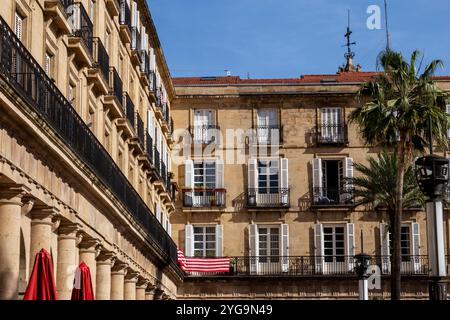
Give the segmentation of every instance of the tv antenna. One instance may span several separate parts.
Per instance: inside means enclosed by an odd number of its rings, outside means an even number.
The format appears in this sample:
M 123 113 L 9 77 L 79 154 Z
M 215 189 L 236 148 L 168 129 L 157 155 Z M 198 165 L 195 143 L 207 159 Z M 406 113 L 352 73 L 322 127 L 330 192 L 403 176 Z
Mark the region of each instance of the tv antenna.
M 347 47 L 347 52 L 344 56 L 347 60 L 348 61 L 349 59 L 353 59 L 355 55 L 355 53 L 351 51 L 351 46 L 356 45 L 356 42 L 351 42 L 351 40 L 350 38 L 353 32 L 351 31 L 350 26 L 350 10 L 348 10 L 348 24 L 347 31 L 345 35 L 345 36 L 347 39 L 347 44 L 345 45 L 343 45 Z

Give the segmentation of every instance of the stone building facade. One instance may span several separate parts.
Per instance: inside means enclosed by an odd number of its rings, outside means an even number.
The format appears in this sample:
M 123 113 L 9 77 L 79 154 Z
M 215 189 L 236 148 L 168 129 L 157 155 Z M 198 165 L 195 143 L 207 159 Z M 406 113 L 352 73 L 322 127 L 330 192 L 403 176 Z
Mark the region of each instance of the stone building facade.
M 174 190 L 170 173 L 171 168 L 170 149 L 172 125 L 170 114 L 170 102 L 174 96 L 174 90 L 147 4 L 145 0 L 5 0 L 0 5 L 0 177 L 0 299 L 18 299 L 24 294 L 37 251 L 45 248 L 52 256 L 59 299 L 70 299 L 75 269 L 82 260 L 90 267 L 96 299 L 174 299 L 183 276 L 178 267 L 176 245 L 170 236 L 171 228 L 168 217 L 174 210 Z
M 174 78 L 176 97 L 172 105 L 175 128 L 175 140 L 184 142 L 174 147 L 174 173 L 180 189 L 176 212 L 171 216 L 172 236 L 188 256 L 231 256 L 232 273 L 215 275 L 193 274 L 188 276 L 179 291 L 180 298 L 291 298 L 354 298 L 358 293 L 357 280 L 353 273 L 354 255 L 362 250 L 372 256 L 372 264 L 378 266 L 382 281 L 379 289 L 372 292 L 373 297 L 386 298 L 389 291 L 388 276 L 390 272 L 388 222 L 386 210 L 356 204 L 349 179 L 354 175 L 353 163 L 367 163 L 367 156 L 375 157 L 380 150 L 363 144 L 356 126 L 348 121 L 349 114 L 362 103 L 356 96 L 362 83 L 373 80 L 377 73 L 371 72 L 344 71 L 327 75 L 306 75 L 296 79 L 243 79 L 236 77 Z M 428 274 L 426 226 L 425 214 L 419 210 L 405 211 L 402 232 L 402 271 L 404 275 L 404 297 L 423 298 L 427 293 L 427 286 L 423 279 Z M 444 90 L 450 90 L 450 78 L 444 77 L 435 79 Z M 445 212 L 446 244 L 448 250 L 450 231 L 449 214 Z

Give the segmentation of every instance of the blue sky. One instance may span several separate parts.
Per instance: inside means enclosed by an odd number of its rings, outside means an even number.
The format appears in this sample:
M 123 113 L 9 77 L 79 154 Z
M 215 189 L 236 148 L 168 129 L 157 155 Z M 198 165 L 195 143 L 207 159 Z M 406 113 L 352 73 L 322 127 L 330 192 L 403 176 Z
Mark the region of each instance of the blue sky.
M 335 73 L 338 67 L 344 63 L 345 48 L 341 46 L 347 41 L 344 37 L 347 24 L 347 10 L 351 9 L 352 39 L 358 43 L 352 49 L 356 54 L 354 63 L 360 63 L 366 71 L 376 70 L 376 56 L 385 46 L 384 11 L 383 0 L 148 0 L 149 5 L 172 76 L 211 76 L 224 75 L 226 70 L 230 70 L 233 75 L 238 75 L 245 79 L 249 73 L 251 78 L 274 78 L 297 77 L 303 74 Z M 440 57 L 446 65 L 438 74 L 450 75 L 450 0 L 388 0 L 391 40 L 391 47 L 408 55 L 415 49 L 419 49 L 425 54 L 424 63 Z M 382 30 L 369 30 L 365 24 L 370 15 L 366 12 L 369 5 L 379 5 L 382 10 Z

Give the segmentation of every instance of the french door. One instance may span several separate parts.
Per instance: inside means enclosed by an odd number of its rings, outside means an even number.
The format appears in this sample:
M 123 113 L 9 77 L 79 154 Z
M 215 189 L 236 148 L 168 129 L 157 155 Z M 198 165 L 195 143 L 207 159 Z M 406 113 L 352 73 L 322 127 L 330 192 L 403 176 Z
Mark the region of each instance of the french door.
M 258 226 L 258 246 L 259 250 L 258 255 L 258 274 L 275 274 L 281 272 L 280 245 L 281 245 L 280 232 L 280 228 L 277 226 Z
M 321 135 L 322 139 L 328 142 L 339 142 L 343 137 L 343 129 L 341 115 L 341 108 L 321 108 L 321 126 L 322 124 Z
M 272 109 L 261 109 L 263 110 L 258 110 L 257 115 L 257 142 L 260 144 L 270 144 L 273 136 L 275 137 L 274 133 L 279 130 L 278 125 L 278 119 L 276 110 Z
M 324 274 L 328 274 L 341 273 L 348 269 L 345 259 L 345 226 L 324 226 L 323 229 L 324 260 Z
M 214 113 L 212 110 L 204 109 L 195 110 L 194 117 L 194 133 L 193 131 L 194 139 L 195 143 L 209 143 L 212 139 L 214 135 L 214 130 L 212 130 L 215 123 Z

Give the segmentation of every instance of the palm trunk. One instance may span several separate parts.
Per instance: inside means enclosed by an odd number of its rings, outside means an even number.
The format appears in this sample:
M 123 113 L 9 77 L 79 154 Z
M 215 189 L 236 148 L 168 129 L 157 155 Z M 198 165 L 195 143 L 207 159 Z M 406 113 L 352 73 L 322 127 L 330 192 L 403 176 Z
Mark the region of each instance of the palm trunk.
M 401 231 L 402 217 L 403 195 L 403 191 L 405 168 L 405 149 L 403 141 L 400 141 L 398 151 L 396 186 L 395 209 L 393 228 L 393 246 L 392 263 L 391 286 L 391 300 L 400 300 L 401 296 Z

